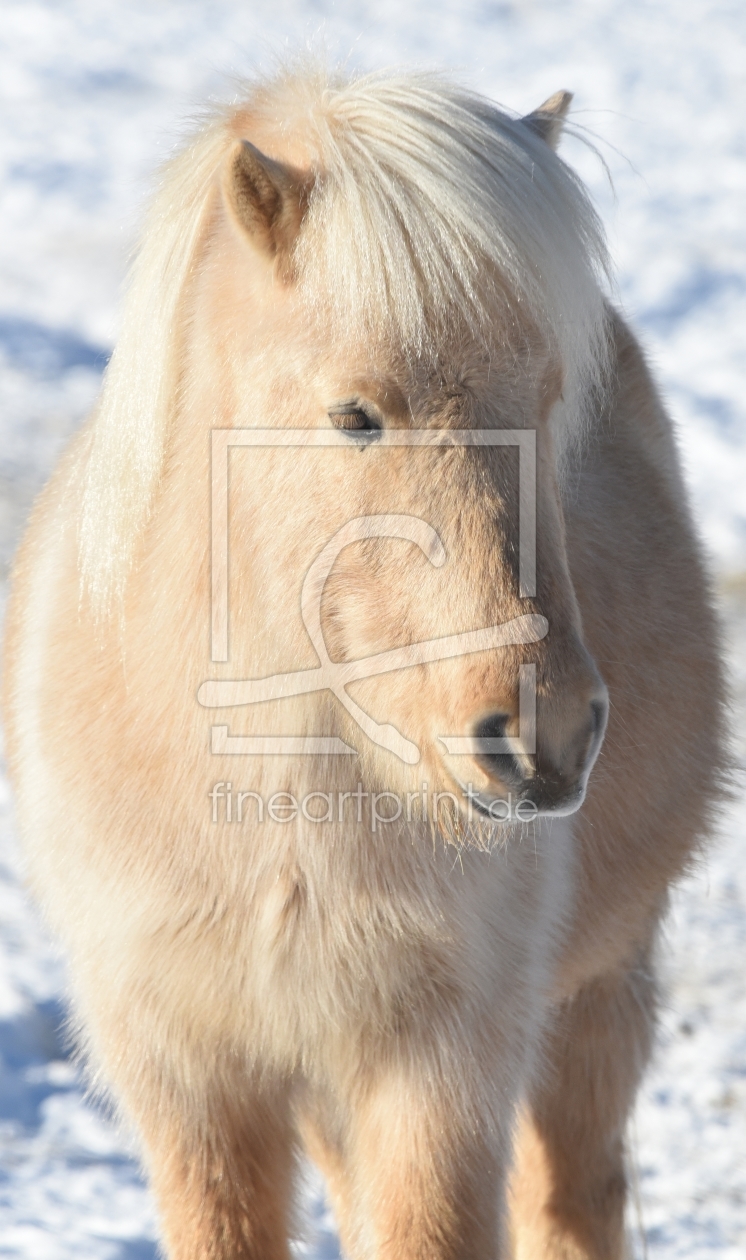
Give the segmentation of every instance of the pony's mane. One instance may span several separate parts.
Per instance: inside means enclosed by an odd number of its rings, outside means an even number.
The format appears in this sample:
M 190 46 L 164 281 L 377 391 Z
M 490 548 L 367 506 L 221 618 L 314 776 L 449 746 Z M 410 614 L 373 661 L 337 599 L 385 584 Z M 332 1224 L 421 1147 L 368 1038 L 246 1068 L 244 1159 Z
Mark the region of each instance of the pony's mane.
M 81 528 L 82 579 L 97 609 L 103 612 L 123 589 L 138 537 L 150 512 L 162 468 L 170 421 L 176 407 L 180 303 L 208 224 L 222 159 L 236 139 L 243 117 L 260 121 L 262 133 L 301 143 L 318 174 L 293 259 L 299 287 L 311 310 L 331 303 L 348 331 L 357 325 L 363 335 L 386 332 L 405 353 L 418 357 L 435 353 L 440 337 L 457 325 L 482 338 L 498 316 L 505 329 L 532 326 L 559 357 L 565 381 L 559 419 L 561 447 L 581 427 L 588 397 L 602 378 L 607 347 L 603 277 L 609 274 L 603 232 L 580 180 L 532 129 L 479 97 L 434 74 L 377 74 L 345 80 L 308 65 L 246 88 L 244 101 L 213 118 L 165 169 L 132 271 L 119 340 L 106 374 L 88 458 Z

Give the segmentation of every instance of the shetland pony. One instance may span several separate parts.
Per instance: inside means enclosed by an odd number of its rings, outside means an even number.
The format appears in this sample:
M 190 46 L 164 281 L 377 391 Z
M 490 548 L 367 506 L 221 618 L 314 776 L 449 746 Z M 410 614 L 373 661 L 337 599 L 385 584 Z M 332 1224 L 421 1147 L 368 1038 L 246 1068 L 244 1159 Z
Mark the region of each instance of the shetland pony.
M 10 758 L 32 887 L 69 954 L 77 1036 L 94 1078 L 139 1132 L 171 1260 L 287 1260 L 297 1153 L 303 1147 L 326 1173 L 346 1256 L 362 1260 L 617 1259 L 624 1254 L 625 1126 L 651 1046 L 657 996 L 652 954 L 669 887 L 702 841 L 724 768 L 717 631 L 670 428 L 637 342 L 604 295 L 607 263 L 600 225 L 579 182 L 555 151 L 571 96 L 561 92 L 521 120 L 436 77 L 379 75 L 347 81 L 302 67 L 250 88 L 243 103 L 213 118 L 166 170 L 147 225 L 100 403 L 41 496 L 17 561 L 9 620 L 5 698 Z

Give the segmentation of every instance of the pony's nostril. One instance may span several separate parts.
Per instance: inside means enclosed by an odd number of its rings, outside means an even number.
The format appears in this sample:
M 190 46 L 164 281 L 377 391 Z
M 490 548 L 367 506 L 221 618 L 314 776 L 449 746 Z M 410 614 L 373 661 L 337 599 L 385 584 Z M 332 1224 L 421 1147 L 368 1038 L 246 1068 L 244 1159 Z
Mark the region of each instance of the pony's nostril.
M 508 714 L 493 713 L 478 723 L 474 731 L 474 735 L 484 746 L 483 752 L 496 751 L 503 751 L 496 749 L 490 750 L 487 741 L 506 739 L 506 728 L 509 718 Z
M 605 729 L 607 719 L 608 707 L 608 702 L 605 700 L 591 700 L 592 726 L 592 734 L 595 739 L 602 735 Z
M 609 710 L 608 698 L 604 697 L 591 701 L 591 734 L 587 756 L 587 770 L 590 771 L 602 744 L 606 730 Z
M 477 744 L 475 759 L 480 766 L 493 780 L 498 780 L 508 788 L 518 788 L 525 782 L 526 776 L 517 759 L 512 744 L 512 740 L 505 734 L 510 715 L 503 713 L 491 713 L 481 720 L 474 727 L 473 734 Z

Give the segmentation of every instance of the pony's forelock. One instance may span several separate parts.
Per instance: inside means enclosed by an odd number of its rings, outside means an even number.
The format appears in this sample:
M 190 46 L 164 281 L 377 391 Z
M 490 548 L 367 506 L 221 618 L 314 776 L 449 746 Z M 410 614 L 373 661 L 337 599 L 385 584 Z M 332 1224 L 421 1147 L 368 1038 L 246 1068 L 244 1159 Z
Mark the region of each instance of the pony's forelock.
M 236 119 L 245 114 L 261 120 L 263 134 L 275 128 L 279 146 L 290 136 L 302 143 L 318 175 L 293 260 L 300 290 L 311 310 L 333 310 L 351 335 L 386 337 L 411 356 L 432 355 L 455 325 L 489 342 L 497 319 L 504 330 L 533 328 L 559 360 L 563 371 L 563 399 L 556 416 L 560 454 L 582 428 L 590 399 L 603 379 L 607 348 L 604 287 L 608 261 L 600 222 L 578 178 L 529 127 L 439 75 L 380 73 L 344 80 L 315 65 L 303 65 L 248 89 L 240 107 L 220 112 L 164 172 L 132 273 L 118 345 L 109 365 L 94 428 L 85 484 L 81 531 L 83 585 L 100 613 L 122 593 L 138 537 L 149 514 L 158 483 L 176 394 L 181 299 L 207 223 L 221 160 L 236 137 Z

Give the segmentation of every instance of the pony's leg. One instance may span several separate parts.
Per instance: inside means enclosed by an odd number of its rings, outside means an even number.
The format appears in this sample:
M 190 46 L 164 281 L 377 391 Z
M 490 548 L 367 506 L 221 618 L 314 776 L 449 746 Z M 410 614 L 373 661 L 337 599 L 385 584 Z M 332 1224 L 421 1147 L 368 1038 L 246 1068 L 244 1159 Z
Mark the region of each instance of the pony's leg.
M 506 1149 L 483 1119 L 490 1106 L 472 1097 L 473 1106 L 464 1107 L 463 1091 L 444 1082 L 433 1090 L 409 1079 L 375 1084 L 352 1106 L 343 1149 L 324 1139 L 312 1149 L 330 1178 L 330 1189 L 339 1214 L 340 1231 L 348 1260 L 503 1260 L 505 1254 L 501 1206 Z
M 650 1050 L 655 1019 L 656 987 L 646 956 L 636 968 L 592 981 L 559 1010 L 549 1033 L 541 1078 L 533 1088 L 520 1122 L 510 1194 L 515 1260 L 620 1260 L 627 1255 L 624 1220 L 626 1194 L 625 1155 L 625 1127 Z
M 153 1189 L 160 1209 L 163 1236 L 169 1260 L 289 1260 L 288 1221 L 292 1190 L 295 1143 L 287 1105 L 282 1096 L 248 1095 L 239 1085 L 234 1096 L 215 1100 L 191 1116 L 172 1108 L 160 1109 L 150 1123 L 141 1124 Z

